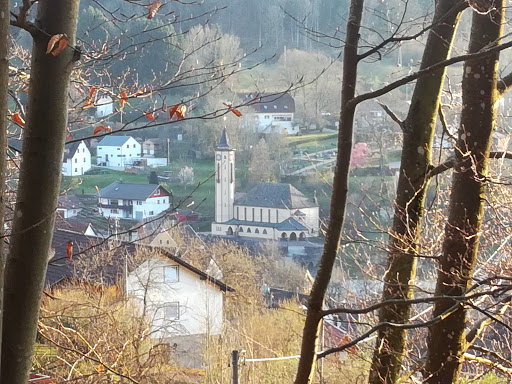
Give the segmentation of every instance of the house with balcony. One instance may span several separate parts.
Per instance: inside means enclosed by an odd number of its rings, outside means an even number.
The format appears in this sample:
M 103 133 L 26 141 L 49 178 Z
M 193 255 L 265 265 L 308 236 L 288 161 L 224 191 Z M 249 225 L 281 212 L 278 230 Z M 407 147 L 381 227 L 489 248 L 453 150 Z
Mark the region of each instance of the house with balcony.
M 135 159 L 140 159 L 141 155 L 141 146 L 132 136 L 106 136 L 97 144 L 97 165 L 117 169 L 122 169 L 128 165 L 132 165 Z
M 252 115 L 257 118 L 257 129 L 258 133 L 278 133 L 288 135 L 298 134 L 299 130 L 298 125 L 294 122 L 295 106 L 295 102 L 292 96 L 287 93 L 245 93 L 239 95 L 244 103 L 251 107 L 250 111 L 246 115 Z
M 156 184 L 149 184 L 127 183 L 117 181 L 98 191 L 98 205 L 99 213 L 106 217 L 117 218 L 128 218 L 140 220 L 156 216 L 170 207 L 170 192 L 161 186 Z

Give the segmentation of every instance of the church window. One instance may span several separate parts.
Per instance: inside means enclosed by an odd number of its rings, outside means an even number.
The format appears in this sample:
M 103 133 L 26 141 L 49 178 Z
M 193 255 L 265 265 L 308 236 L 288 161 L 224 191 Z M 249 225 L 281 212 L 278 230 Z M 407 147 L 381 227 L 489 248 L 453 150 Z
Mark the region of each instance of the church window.
M 251 233 L 252 232 L 250 227 L 249 229 L 248 227 L 247 232 L 247 233 Z
M 233 183 L 234 181 L 234 166 L 232 162 L 230 165 L 230 183 Z
M 278 218 L 279 214 L 278 209 L 276 209 L 276 221 L 278 224 L 279 220 L 279 216 Z
M 265 229 L 264 228 L 262 233 L 265 235 L 267 234 L 267 230 Z
M 236 218 L 239 219 L 239 207 L 236 207 L 236 213 L 237 211 Z
M 260 222 L 264 221 L 263 220 L 263 209 L 260 209 Z
M 217 166 L 217 183 L 220 183 L 220 163 L 218 163 Z
M 248 208 L 244 207 L 244 220 L 248 221 L 247 220 L 247 209 Z
M 270 209 L 268 209 L 268 222 L 272 221 L 270 219 Z
M 244 232 L 242 227 L 240 227 L 239 230 L 239 232 Z
M 292 232 L 290 235 L 290 241 L 295 241 L 297 240 L 297 236 L 295 232 Z
M 255 208 L 252 208 L 252 216 L 251 220 L 254 221 L 255 221 Z
M 259 234 L 259 229 L 256 228 L 255 230 L 255 234 Z

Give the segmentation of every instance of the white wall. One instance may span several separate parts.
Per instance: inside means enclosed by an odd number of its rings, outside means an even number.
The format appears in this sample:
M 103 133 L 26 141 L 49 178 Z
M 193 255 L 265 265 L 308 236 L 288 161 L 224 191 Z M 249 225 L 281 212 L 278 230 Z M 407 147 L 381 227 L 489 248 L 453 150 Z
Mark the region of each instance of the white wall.
M 123 206 L 125 207 L 129 206 L 133 207 L 129 218 L 138 219 L 143 219 L 157 215 L 170 207 L 170 203 L 169 196 L 162 196 L 160 197 L 149 198 L 144 201 L 134 200 L 126 200 L 118 199 L 118 204 L 117 212 L 111 212 L 117 208 L 100 208 L 100 213 L 107 217 L 127 218 Z M 106 204 L 110 205 L 112 199 L 102 198 L 98 199 L 100 204 Z M 137 212 L 140 212 L 140 217 L 137 216 Z
M 106 162 L 107 166 L 118 167 L 123 167 L 126 165 L 131 165 L 134 158 L 140 158 L 141 152 L 141 146 L 132 136 L 121 146 L 110 146 L 98 145 L 97 150 L 97 165 Z M 106 161 L 107 156 L 108 154 L 108 161 Z
M 91 154 L 88 148 L 83 141 L 81 141 L 73 157 L 69 159 L 64 163 L 63 162 L 62 172 L 64 176 L 75 176 L 82 175 L 86 172 L 91 168 Z
M 285 128 L 289 134 L 294 134 L 298 132 L 298 129 L 295 129 L 293 123 L 294 117 L 294 113 L 272 113 L 269 109 L 269 113 L 257 113 L 258 123 L 259 124 L 258 131 L 267 133 L 271 132 L 275 132 L 283 134 Z M 272 124 L 277 127 L 277 129 L 271 130 L 267 127 Z
M 152 325 L 154 338 L 168 337 L 173 335 L 220 334 L 222 330 L 223 312 L 223 294 L 217 286 L 200 279 L 198 275 L 181 266 L 178 266 L 179 272 L 179 281 L 174 283 L 167 283 L 163 281 L 164 266 L 178 265 L 170 260 L 156 257 L 143 263 L 127 277 L 127 294 L 136 300 L 141 307 L 145 298 L 147 305 L 147 313 Z M 166 303 L 179 302 L 180 316 L 179 320 L 168 320 L 164 318 L 164 308 Z
M 96 102 L 96 111 L 95 115 L 99 118 L 111 115 L 114 111 L 113 102 L 112 98 L 110 96 L 106 95 L 99 98 Z

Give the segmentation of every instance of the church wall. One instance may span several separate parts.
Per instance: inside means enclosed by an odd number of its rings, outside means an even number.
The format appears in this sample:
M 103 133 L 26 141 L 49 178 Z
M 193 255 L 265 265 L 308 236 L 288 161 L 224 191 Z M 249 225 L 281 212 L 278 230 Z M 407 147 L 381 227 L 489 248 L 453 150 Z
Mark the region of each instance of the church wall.
M 318 233 L 319 227 L 319 208 L 317 207 L 313 207 L 309 208 L 303 208 L 299 210 L 307 216 L 297 221 L 303 222 L 304 225 L 310 229 L 314 230 L 317 234 Z
M 277 223 L 281 222 L 285 220 L 291 216 L 291 211 L 287 209 L 280 209 L 264 207 L 236 205 L 234 212 L 234 217 L 239 220 L 246 221 L 260 222 L 269 223 Z

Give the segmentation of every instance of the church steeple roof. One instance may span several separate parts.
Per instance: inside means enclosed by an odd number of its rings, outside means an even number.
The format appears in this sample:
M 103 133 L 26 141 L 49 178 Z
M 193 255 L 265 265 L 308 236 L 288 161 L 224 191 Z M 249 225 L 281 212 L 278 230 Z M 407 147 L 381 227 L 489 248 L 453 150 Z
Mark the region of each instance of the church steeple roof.
M 226 130 L 226 128 L 224 128 L 222 132 L 220 140 L 218 144 L 217 145 L 217 149 L 230 149 L 230 147 Z

